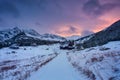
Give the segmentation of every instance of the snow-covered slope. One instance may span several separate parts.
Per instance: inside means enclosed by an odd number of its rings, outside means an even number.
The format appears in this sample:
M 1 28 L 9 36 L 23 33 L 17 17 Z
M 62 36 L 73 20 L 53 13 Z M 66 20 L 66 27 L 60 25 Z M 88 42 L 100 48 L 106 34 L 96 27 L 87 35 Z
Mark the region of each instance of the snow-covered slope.
M 81 38 L 81 36 L 75 35 L 71 36 L 65 38 L 68 40 L 76 40 L 80 38 Z
M 12 29 L 8 29 L 6 30 L 0 31 L 0 42 L 13 38 L 15 36 L 16 36 L 21 33 L 21 30 L 18 28 L 16 27 Z
M 83 74 L 91 80 L 120 80 L 120 41 L 113 41 L 115 42 L 110 42 L 102 46 L 93 47 L 78 51 L 74 51 L 69 53 L 68 56 L 68 58 L 71 63 L 79 72 Z M 87 78 L 86 80 L 88 80 Z
M 28 30 L 24 30 L 25 34 L 28 36 L 41 39 L 41 40 L 45 40 L 56 41 L 64 41 L 67 40 L 63 37 L 56 35 L 47 33 L 45 34 L 40 34 L 35 31 L 36 30 L 30 29 Z
M 0 80 L 26 80 L 29 76 L 30 78 L 31 73 L 35 72 L 40 69 L 43 67 L 41 66 L 43 66 L 49 62 L 58 55 L 55 50 L 56 49 L 58 49 L 58 45 L 56 44 L 54 45 L 48 45 L 50 46 L 45 45 L 34 47 L 20 47 L 20 48 L 16 50 L 8 48 L 4 48 L 0 49 Z
M 87 41 L 93 37 L 94 35 L 95 34 L 91 34 L 91 35 L 80 38 L 79 38 L 76 40 L 75 40 L 77 44 L 81 44 L 85 42 L 86 41 Z
M 35 37 L 40 36 L 40 34 L 34 30 L 32 29 L 23 29 L 23 31 L 24 31 L 26 35 L 31 36 L 35 36 L 33 37 L 37 36 Z

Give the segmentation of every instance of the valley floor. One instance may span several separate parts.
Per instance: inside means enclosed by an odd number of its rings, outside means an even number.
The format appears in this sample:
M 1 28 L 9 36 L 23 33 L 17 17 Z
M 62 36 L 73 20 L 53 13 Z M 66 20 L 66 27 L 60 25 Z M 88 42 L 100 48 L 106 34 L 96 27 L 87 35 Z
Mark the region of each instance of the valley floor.
M 0 80 L 44 80 L 120 80 L 120 41 L 112 41 L 114 42 L 110 42 L 102 46 L 100 46 L 89 48 L 82 50 L 68 50 L 70 51 L 64 50 L 60 50 L 58 44 L 54 45 L 48 45 L 33 47 L 21 47 L 17 50 L 6 48 L 0 49 Z

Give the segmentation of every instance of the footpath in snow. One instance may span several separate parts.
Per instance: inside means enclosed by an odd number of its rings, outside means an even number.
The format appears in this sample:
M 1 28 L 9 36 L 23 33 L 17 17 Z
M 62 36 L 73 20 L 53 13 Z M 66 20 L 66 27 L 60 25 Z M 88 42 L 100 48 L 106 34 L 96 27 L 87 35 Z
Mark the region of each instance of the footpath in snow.
M 83 79 L 80 78 L 80 74 L 76 71 L 75 70 L 68 61 L 66 55 L 67 54 L 59 54 L 58 56 L 42 68 L 36 72 L 32 73 L 30 78 L 27 79 L 29 80 L 85 80 L 82 78 Z

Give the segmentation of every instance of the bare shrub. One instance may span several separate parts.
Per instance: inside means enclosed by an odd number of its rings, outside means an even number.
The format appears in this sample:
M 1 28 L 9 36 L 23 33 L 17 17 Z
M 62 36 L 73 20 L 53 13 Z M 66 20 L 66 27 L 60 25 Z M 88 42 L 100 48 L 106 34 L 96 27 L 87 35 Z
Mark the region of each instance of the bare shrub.
M 7 66 L 1 67 L 0 73 L 1 72 L 9 70 L 17 68 L 16 67 L 16 65 L 11 65 L 13 66 Z
M 17 52 L 13 51 L 11 53 L 15 54 Z
M 27 59 L 15 60 L 9 60 L 1 62 L 0 63 L 0 79 L 5 79 L 10 77 L 11 75 L 12 77 L 12 79 L 10 80 L 26 80 L 26 78 L 28 78 L 32 72 L 36 71 L 42 67 L 42 66 L 46 64 L 58 55 L 53 54 L 55 55 L 51 54 L 51 55 L 45 56 L 40 55 L 38 56 L 32 57 Z M 23 61 L 28 62 L 30 62 L 25 64 L 20 65 L 20 62 L 25 62 Z
M 82 69 L 82 72 L 86 75 L 93 80 L 96 80 L 95 76 L 92 71 L 91 71 L 87 69 Z
M 21 73 L 20 71 L 15 71 L 13 74 L 13 76 L 15 76 Z
M 97 62 L 98 60 L 98 58 L 94 57 L 92 59 L 91 57 L 91 62 Z

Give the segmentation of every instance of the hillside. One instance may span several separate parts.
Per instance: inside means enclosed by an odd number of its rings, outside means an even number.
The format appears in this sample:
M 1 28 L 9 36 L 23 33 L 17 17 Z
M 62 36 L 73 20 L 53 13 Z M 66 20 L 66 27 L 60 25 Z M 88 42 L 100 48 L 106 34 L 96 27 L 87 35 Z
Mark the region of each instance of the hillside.
M 89 35 L 89 36 L 84 37 L 77 40 L 76 41 L 78 50 L 79 49 L 80 49 L 92 47 L 102 45 L 109 42 L 110 41 L 115 41 L 120 40 L 120 35 L 119 37 L 120 33 L 120 20 L 116 22 L 112 24 L 112 25 L 105 29 L 97 33 Z
M 83 80 L 120 80 L 120 41 L 114 41 L 110 42 L 101 46 L 99 46 L 93 47 L 78 51 L 70 51 L 67 56 L 69 61 L 72 65 L 74 68 L 78 70 L 80 75 L 84 75 L 88 78 L 86 79 L 80 79 Z

